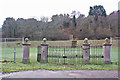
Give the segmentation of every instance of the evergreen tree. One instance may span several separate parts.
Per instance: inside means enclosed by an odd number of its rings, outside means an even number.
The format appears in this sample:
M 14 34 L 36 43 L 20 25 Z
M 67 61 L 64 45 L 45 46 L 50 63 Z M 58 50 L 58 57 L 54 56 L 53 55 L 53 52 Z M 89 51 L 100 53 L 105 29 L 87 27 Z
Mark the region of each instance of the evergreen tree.
M 98 18 L 98 16 L 106 16 L 106 11 L 102 5 L 97 5 L 99 6 L 96 5 L 92 7 L 91 8 L 90 6 L 89 15 L 95 16 L 95 20 L 99 19 Z
M 73 19 L 73 25 L 76 29 L 77 22 L 76 24 L 76 18 L 74 14 Z

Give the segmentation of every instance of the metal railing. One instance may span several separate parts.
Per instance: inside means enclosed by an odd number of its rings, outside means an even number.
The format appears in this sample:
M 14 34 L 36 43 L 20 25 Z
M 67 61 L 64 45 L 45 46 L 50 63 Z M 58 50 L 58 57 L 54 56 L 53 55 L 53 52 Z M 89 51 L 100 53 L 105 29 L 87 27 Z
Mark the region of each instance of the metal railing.
M 84 64 L 83 55 L 84 54 L 83 51 L 84 51 L 83 46 L 77 46 L 74 48 L 73 48 L 70 46 L 48 46 L 48 56 L 47 54 L 48 58 L 48 62 L 51 63 L 63 64 L 61 63 L 68 64 Z M 90 64 L 104 64 L 104 59 L 103 50 L 103 46 L 100 46 L 96 45 L 98 46 L 90 46 L 90 57 L 89 55 Z M 41 46 L 38 46 L 38 56 L 40 57 L 41 55 Z M 40 62 L 40 58 L 39 59 Z

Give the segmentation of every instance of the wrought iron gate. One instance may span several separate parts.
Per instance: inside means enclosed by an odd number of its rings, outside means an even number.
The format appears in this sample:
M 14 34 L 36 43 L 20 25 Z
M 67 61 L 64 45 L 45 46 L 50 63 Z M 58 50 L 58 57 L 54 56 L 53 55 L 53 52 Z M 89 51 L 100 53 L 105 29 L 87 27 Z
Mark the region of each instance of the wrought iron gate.
M 104 63 L 104 59 L 103 46 L 97 46 L 99 45 L 95 46 L 90 46 L 90 64 L 103 64 Z
M 76 48 L 71 48 L 71 46 L 49 46 L 48 51 L 48 62 L 54 63 L 58 63 L 71 64 L 79 64 L 83 62 L 83 51 L 82 46 L 76 46 Z

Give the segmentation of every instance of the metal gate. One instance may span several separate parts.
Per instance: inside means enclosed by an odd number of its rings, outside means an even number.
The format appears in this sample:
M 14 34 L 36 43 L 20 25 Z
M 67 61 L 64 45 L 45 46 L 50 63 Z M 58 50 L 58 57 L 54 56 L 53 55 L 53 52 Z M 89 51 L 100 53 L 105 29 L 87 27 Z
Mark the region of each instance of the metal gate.
M 49 46 L 48 51 L 48 62 L 53 63 L 57 63 L 72 64 L 78 64 L 83 63 L 83 51 L 82 46 L 76 46 L 75 48 L 71 48 L 71 46 Z
M 104 59 L 103 46 L 95 45 L 97 46 L 90 46 L 90 64 L 104 64 Z

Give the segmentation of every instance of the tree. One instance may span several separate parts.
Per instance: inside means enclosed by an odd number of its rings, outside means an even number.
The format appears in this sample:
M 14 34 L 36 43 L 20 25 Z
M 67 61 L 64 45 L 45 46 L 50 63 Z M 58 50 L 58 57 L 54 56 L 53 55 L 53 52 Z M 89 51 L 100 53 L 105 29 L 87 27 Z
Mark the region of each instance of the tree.
M 16 20 L 13 18 L 7 17 L 2 26 L 2 37 L 7 38 L 16 37 L 14 38 L 21 37 L 28 37 L 32 40 L 42 40 L 43 37 L 45 37 L 49 40 L 63 40 L 68 39 L 69 36 L 72 35 L 76 38 L 73 39 L 83 39 L 86 37 L 88 37 L 90 39 L 101 39 L 112 36 L 112 37 L 116 36 L 120 36 L 119 32 L 118 34 L 118 29 L 120 29 L 118 25 L 120 22 L 118 22 L 120 17 L 118 14 L 120 14 L 120 11 L 113 11 L 110 15 L 106 15 L 106 13 L 103 7 L 104 6 L 93 6 L 95 7 L 90 7 L 89 15 L 86 18 L 84 15 L 77 11 L 73 11 L 70 15 L 68 14 L 64 14 L 54 15 L 51 17 L 51 21 L 47 21 L 49 20 L 45 17 L 43 17 L 42 16 L 41 21 L 35 20 L 37 19 L 31 18 L 27 19 L 19 18 Z M 94 17 L 97 16 L 97 18 Z M 95 20 L 96 19 L 98 20 Z
M 76 27 L 77 23 L 76 22 L 76 18 L 74 14 L 72 21 L 73 19 L 73 27 L 77 28 Z
M 41 21 L 44 22 L 48 22 L 48 17 L 41 17 Z
M 3 35 L 2 33 L 3 37 L 15 37 L 17 32 L 17 26 L 14 18 L 12 18 L 8 17 L 8 19 L 7 17 L 2 26 Z
M 95 20 L 99 19 L 98 18 L 98 16 L 106 16 L 106 11 L 102 5 L 97 5 L 99 6 L 96 5 L 92 7 L 91 8 L 90 6 L 89 15 L 95 16 Z

